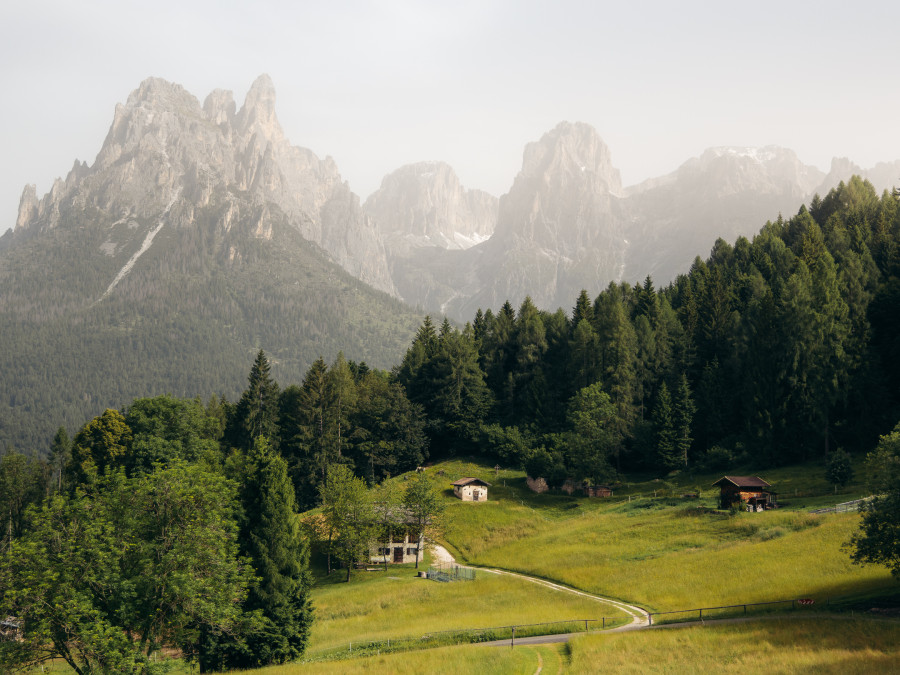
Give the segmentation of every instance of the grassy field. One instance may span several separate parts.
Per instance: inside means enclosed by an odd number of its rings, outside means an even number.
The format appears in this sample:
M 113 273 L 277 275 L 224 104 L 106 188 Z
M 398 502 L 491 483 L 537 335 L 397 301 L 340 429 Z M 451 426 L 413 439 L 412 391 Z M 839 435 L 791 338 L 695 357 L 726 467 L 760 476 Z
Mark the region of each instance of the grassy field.
M 853 484 L 842 494 L 834 495 L 816 466 L 775 470 L 764 475 L 782 494 L 787 507 L 769 512 L 728 514 L 714 510 L 717 492 L 710 485 L 719 475 L 676 476 L 669 480 L 627 484 L 611 501 L 532 493 L 525 486 L 522 471 L 496 471 L 473 462 L 455 461 L 434 468 L 435 480 L 447 482 L 470 474 L 493 482 L 488 503 L 462 503 L 448 495 L 445 540 L 460 559 L 478 565 L 502 567 L 562 582 L 581 589 L 635 603 L 656 611 L 811 597 L 820 599 L 869 594 L 897 586 L 884 567 L 854 566 L 842 547 L 859 525 L 856 513 L 811 515 L 803 509 L 844 501 L 863 494 L 860 484 Z M 695 492 L 702 489 L 700 498 L 680 498 L 681 494 Z
M 626 615 L 612 606 L 515 578 L 479 571 L 474 581 L 443 583 L 415 577 L 411 566 L 394 566 L 387 572 L 358 573 L 350 583 L 322 582 L 314 589 L 315 621 L 308 653 L 310 657 L 337 648 L 347 648 L 348 644 L 419 636 L 452 630 L 495 627 L 582 619 L 619 618 L 623 623 Z
M 418 675 L 422 673 L 451 673 L 458 675 L 508 674 L 535 673 L 539 664 L 538 655 L 546 650 L 533 648 L 512 650 L 489 646 L 468 645 L 456 647 L 446 647 L 412 652 L 391 654 L 321 663 L 295 664 L 249 671 L 257 675 L 342 675 L 382 673 Z M 548 648 L 547 653 L 553 654 Z M 554 660 L 560 660 L 554 655 Z
M 578 673 L 597 672 L 600 664 L 604 671 L 620 673 L 688 673 L 720 671 L 742 672 L 759 671 L 769 673 L 830 673 L 851 674 L 900 672 L 900 624 L 895 620 L 817 618 L 796 620 L 770 620 L 577 637 L 570 644 L 570 660 L 566 665 L 566 672 Z
M 895 620 L 822 618 L 765 620 L 620 633 L 593 634 L 575 638 L 567 645 L 519 646 L 515 648 L 471 645 L 376 656 L 325 663 L 297 664 L 251 671 L 259 675 L 284 675 L 367 674 L 371 672 L 484 674 L 501 675 L 537 672 L 539 665 L 543 675 L 599 672 L 634 673 L 691 673 L 716 670 L 743 671 L 757 670 L 773 674 L 808 673 L 839 673 L 843 675 L 900 672 L 900 643 L 897 639 L 900 624 Z

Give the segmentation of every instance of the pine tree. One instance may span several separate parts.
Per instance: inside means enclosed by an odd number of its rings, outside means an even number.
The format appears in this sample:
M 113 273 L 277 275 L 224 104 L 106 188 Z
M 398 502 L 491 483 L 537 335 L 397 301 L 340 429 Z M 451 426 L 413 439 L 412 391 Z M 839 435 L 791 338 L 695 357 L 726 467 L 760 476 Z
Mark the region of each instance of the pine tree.
M 664 381 L 660 386 L 657 396 L 657 403 L 653 414 L 657 444 L 657 455 L 660 466 L 668 471 L 674 468 L 679 464 L 678 450 L 676 445 L 677 434 L 673 404 L 667 385 Z
M 241 553 L 251 561 L 257 580 L 251 587 L 243 608 L 245 616 L 242 629 L 232 636 L 207 636 L 201 647 L 200 660 L 201 670 L 232 668 L 252 668 L 295 660 L 302 655 L 307 645 L 313 617 L 309 594 L 312 580 L 309 570 L 309 544 L 301 532 L 295 508 L 294 489 L 288 477 L 286 462 L 270 448 L 266 437 L 258 437 L 247 455 L 240 497 L 244 513 L 239 538 Z
M 50 451 L 50 461 L 51 469 L 56 475 L 56 491 L 61 493 L 63 474 L 71 456 L 71 441 L 64 426 L 60 426 L 55 434 Z
M 678 459 L 678 463 L 686 468 L 688 464 L 689 451 L 693 442 L 692 429 L 693 418 L 696 411 L 696 407 L 690 389 L 686 375 L 682 372 L 673 406 L 673 423 L 675 434 L 675 454 Z
M 278 384 L 270 377 L 270 366 L 264 352 L 260 350 L 257 355 L 248 378 L 248 387 L 236 406 L 234 418 L 226 435 L 235 447 L 250 448 L 259 437 L 264 436 L 273 444 L 277 442 L 279 404 L 278 406 L 279 391 Z

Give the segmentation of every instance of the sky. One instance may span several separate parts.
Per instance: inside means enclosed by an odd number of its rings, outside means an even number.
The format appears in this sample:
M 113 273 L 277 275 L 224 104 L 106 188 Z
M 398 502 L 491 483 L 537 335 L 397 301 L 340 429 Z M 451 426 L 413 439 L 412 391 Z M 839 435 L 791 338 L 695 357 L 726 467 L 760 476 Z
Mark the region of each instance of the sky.
M 564 120 L 590 123 L 607 143 L 626 186 L 670 172 L 709 147 L 778 145 L 795 150 L 801 161 L 827 171 L 832 157 L 847 157 L 865 168 L 900 158 L 900 12 L 899 2 L 767 1 L 602 1 L 458 0 L 446 2 L 306 0 L 237 2 L 231 1 L 31 0 L 1 3 L 0 12 L 0 232 L 14 225 L 23 186 L 35 183 L 40 197 L 80 159 L 92 165 L 113 119 L 114 108 L 147 77 L 161 77 L 181 85 L 201 101 L 214 89 L 232 89 L 239 108 L 255 77 L 269 73 L 277 91 L 276 113 L 290 142 L 334 159 L 341 173 L 362 200 L 379 187 L 383 176 L 408 163 L 430 160 L 447 161 L 465 186 L 500 195 L 508 191 L 521 166 L 524 147 Z

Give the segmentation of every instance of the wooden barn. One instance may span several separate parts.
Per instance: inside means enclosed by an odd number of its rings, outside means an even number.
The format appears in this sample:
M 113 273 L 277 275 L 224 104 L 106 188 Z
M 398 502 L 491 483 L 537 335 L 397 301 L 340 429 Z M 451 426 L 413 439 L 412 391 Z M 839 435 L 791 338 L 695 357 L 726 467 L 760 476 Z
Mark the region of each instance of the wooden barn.
M 488 497 L 488 488 L 491 484 L 477 478 L 467 477 L 458 480 L 451 483 L 455 495 L 463 501 L 487 501 Z
M 613 491 L 611 487 L 606 485 L 584 485 L 582 489 L 586 497 L 598 497 L 600 498 L 613 496 Z
M 775 491 L 771 490 L 771 485 L 761 478 L 754 476 L 724 476 L 712 485 L 720 487 L 720 508 L 729 508 L 732 504 L 739 503 L 746 506 L 747 511 L 762 511 L 767 509 L 776 508 Z

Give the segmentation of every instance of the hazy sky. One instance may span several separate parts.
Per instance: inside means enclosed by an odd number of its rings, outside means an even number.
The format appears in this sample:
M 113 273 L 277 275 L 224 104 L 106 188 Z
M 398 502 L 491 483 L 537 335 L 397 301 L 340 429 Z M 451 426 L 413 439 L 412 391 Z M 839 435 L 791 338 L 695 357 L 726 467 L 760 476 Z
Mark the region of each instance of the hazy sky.
M 3 157 L 0 179 L 0 232 L 13 225 L 23 185 L 34 182 L 42 196 L 57 176 L 65 176 L 76 158 L 92 164 L 112 121 L 114 108 L 149 75 L 180 83 L 201 101 L 216 87 L 233 90 L 238 107 L 256 76 L 268 72 L 276 87 L 278 116 L 290 142 L 334 158 L 344 178 L 362 199 L 376 189 L 384 175 L 409 162 L 440 159 L 451 163 L 465 186 L 506 193 L 521 165 L 523 147 L 563 120 L 591 123 L 608 144 L 626 185 L 670 172 L 686 160 L 715 145 L 780 145 L 796 150 L 801 160 L 827 171 L 832 156 L 846 156 L 864 167 L 900 158 L 900 2 L 689 1 L 669 2 L 531 1 L 354 2 L 298 0 L 294 2 L 29 0 L 3 3 L 0 9 L 0 129 Z

